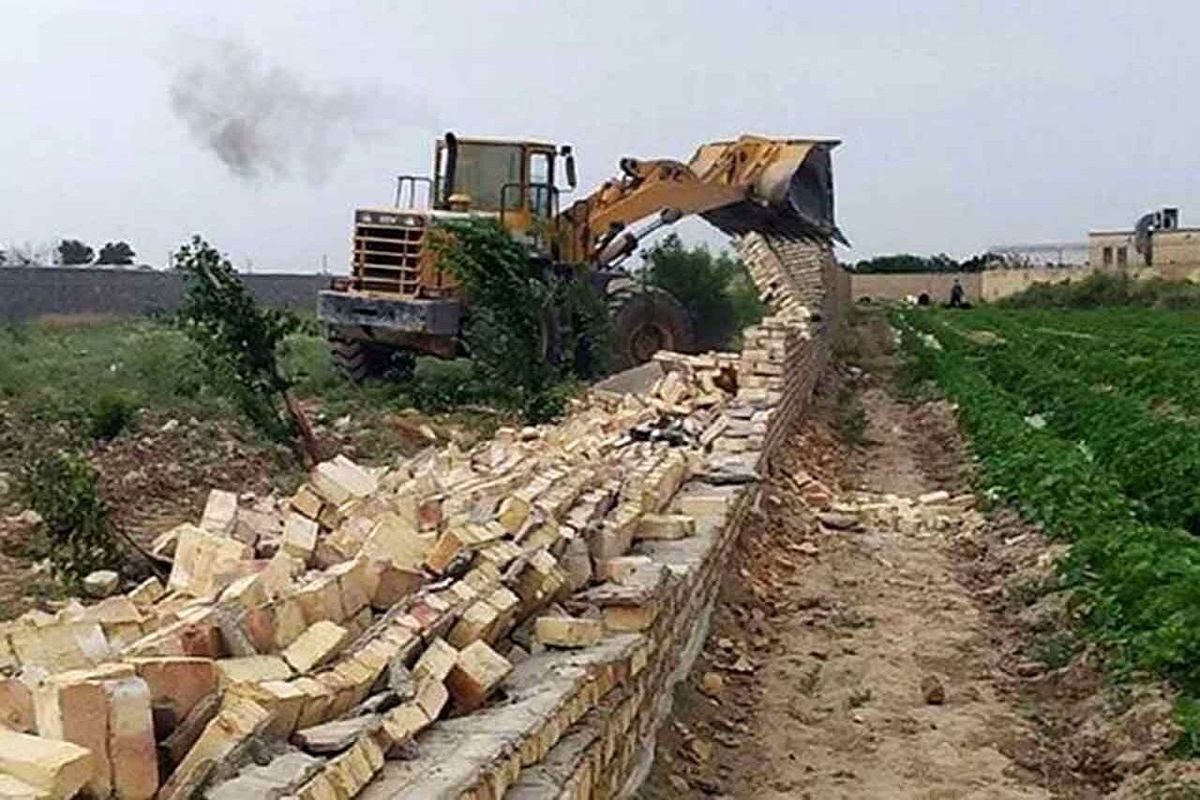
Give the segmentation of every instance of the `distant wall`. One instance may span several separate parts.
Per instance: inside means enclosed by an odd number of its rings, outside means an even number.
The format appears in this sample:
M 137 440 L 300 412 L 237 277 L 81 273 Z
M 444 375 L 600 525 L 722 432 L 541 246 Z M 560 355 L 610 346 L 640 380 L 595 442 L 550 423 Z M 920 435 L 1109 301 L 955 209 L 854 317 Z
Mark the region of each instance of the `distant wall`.
M 928 293 L 934 303 L 948 302 L 950 289 L 956 276 L 961 282 L 968 300 L 990 302 L 1019 293 L 1037 283 L 1057 283 L 1081 279 L 1099 270 L 1090 265 L 1071 267 L 1043 267 L 1023 269 L 990 270 L 980 273 L 850 274 L 851 294 L 855 301 L 865 298 L 880 301 L 888 300 L 899 301 L 908 296 L 918 296 L 923 292 Z M 1190 280 L 1200 282 L 1200 265 L 1194 264 L 1173 264 L 1157 268 L 1132 268 L 1119 271 L 1141 280 L 1160 277 L 1169 280 Z
M 61 267 L 0 267 L 0 320 L 9 321 L 33 318 L 45 315 L 141 315 L 178 310 L 182 293 L 180 277 L 177 273 L 133 270 Z M 316 293 L 329 285 L 329 276 L 308 274 L 242 274 L 242 278 L 260 301 L 268 306 L 307 309 L 315 309 Z
M 850 274 L 851 298 L 856 302 L 863 299 L 878 300 L 902 300 L 906 297 L 928 294 L 933 303 L 948 302 L 955 278 L 961 282 L 967 300 L 977 302 L 982 294 L 980 273 L 898 273 L 894 274 Z

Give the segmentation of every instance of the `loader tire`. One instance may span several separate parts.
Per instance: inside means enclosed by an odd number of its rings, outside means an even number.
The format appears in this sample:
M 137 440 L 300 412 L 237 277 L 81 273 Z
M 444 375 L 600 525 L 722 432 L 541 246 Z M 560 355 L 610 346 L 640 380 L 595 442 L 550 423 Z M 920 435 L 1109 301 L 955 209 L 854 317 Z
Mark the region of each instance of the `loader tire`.
M 333 338 L 329 341 L 336 367 L 346 379 L 353 383 L 361 383 L 369 378 L 382 376 L 389 366 L 391 352 L 390 348 L 357 340 Z
M 647 362 L 657 350 L 688 351 L 693 347 L 693 332 L 690 318 L 684 306 L 670 293 L 658 288 L 623 286 L 607 298 L 613 325 L 613 352 L 610 370 L 617 372 Z

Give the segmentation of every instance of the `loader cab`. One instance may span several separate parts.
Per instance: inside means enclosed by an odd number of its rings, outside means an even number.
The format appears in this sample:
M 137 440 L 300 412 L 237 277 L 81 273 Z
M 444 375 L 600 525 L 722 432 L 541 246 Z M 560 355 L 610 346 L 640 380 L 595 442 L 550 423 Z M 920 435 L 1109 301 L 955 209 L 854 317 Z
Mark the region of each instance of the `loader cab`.
M 526 238 L 539 249 L 545 249 L 554 237 L 549 234 L 559 210 L 561 192 L 574 189 L 576 183 L 574 157 L 569 146 L 558 146 L 543 142 L 482 139 L 465 139 L 449 133 L 436 144 L 433 189 L 433 207 L 440 210 L 497 215 L 503 227 L 515 236 Z M 562 177 L 567 187 L 561 190 L 556 182 Z

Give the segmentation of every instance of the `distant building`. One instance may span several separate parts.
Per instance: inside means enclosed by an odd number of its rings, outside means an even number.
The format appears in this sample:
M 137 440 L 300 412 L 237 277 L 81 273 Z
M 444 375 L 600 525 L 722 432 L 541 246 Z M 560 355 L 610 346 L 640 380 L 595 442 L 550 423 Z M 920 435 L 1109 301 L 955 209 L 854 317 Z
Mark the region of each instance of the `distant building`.
M 1183 279 L 1196 272 L 1200 267 L 1200 227 L 1179 227 L 1177 209 L 1165 209 L 1146 215 L 1134 230 L 1094 231 L 1088 233 L 1088 260 L 1091 267 L 1102 271 L 1139 270 L 1151 269 L 1166 279 Z

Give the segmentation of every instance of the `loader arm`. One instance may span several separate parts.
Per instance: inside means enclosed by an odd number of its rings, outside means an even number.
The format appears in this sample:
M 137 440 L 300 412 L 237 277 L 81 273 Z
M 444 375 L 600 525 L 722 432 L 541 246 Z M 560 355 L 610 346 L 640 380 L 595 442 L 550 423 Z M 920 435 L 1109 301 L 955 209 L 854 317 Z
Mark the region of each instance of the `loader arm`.
M 632 251 L 640 237 L 630 231 L 632 225 L 658 213 L 667 224 L 685 215 L 701 214 L 722 229 L 735 233 L 739 228 L 785 227 L 795 232 L 841 239 L 833 219 L 833 198 L 829 153 L 839 142 L 831 140 L 785 140 L 746 135 L 734 141 L 702 145 L 687 164 L 672 160 L 621 159 L 622 177 L 608 181 L 563 212 L 555 221 L 559 256 L 563 261 L 608 263 Z

